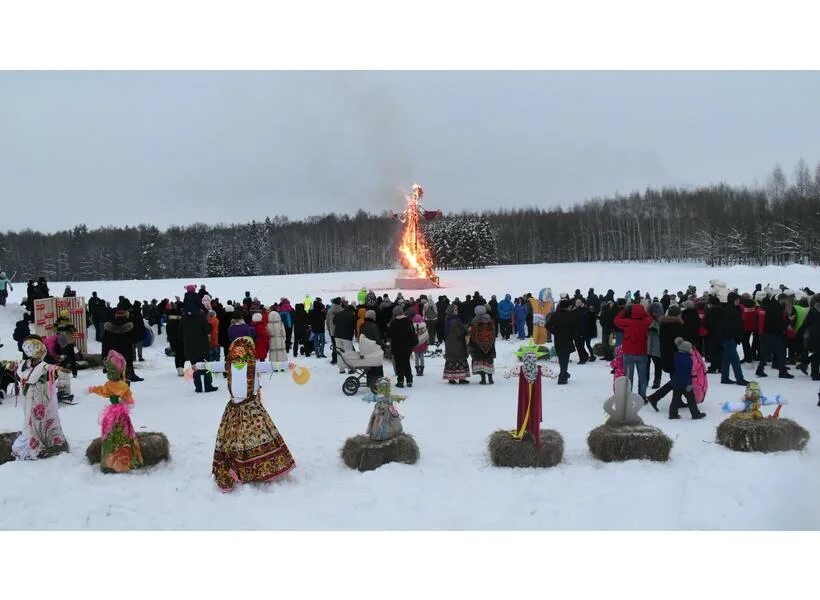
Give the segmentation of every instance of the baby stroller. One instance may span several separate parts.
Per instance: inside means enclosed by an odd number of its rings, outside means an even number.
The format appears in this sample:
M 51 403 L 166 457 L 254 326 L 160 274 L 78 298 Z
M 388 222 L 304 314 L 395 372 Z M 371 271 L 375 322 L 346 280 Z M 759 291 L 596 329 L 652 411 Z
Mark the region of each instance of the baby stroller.
M 359 339 L 359 351 L 347 350 L 346 352 L 339 348 L 336 349 L 337 359 L 350 370 L 354 373 L 347 377 L 342 384 L 342 390 L 345 395 L 352 396 L 356 394 L 364 381 L 369 389 L 375 394 L 377 380 L 383 376 L 383 369 L 384 353 L 381 347 L 374 341 L 362 335 Z

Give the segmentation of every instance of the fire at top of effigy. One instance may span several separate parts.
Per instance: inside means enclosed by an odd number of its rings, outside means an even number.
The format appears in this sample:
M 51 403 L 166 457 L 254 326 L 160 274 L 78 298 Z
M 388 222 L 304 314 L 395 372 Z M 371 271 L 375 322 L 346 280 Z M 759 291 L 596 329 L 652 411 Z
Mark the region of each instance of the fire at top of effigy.
M 394 213 L 394 217 L 403 224 L 402 234 L 399 249 L 401 262 L 404 269 L 396 278 L 395 287 L 399 289 L 425 289 L 435 287 L 441 287 L 439 277 L 435 274 L 433 261 L 427 240 L 421 225 L 421 220 L 431 220 L 442 215 L 440 210 L 429 211 L 424 209 L 421 203 L 423 190 L 420 185 L 414 183 L 410 194 L 405 194 L 407 208 L 400 214 Z

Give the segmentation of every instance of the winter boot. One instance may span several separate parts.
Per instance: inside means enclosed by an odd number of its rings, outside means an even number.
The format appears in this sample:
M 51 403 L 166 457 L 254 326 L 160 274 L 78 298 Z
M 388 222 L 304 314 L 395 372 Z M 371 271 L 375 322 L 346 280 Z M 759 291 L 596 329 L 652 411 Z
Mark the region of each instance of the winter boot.
M 176 372 L 177 370 L 177 374 L 179 377 L 183 377 L 184 375 L 184 369 L 181 367 L 177 367 Z
M 193 378 L 195 390 L 196 393 L 202 393 L 203 389 L 202 383 L 203 375 L 203 370 L 196 370 L 193 374 Z
M 659 389 L 660 387 L 661 377 L 660 373 L 656 373 L 658 374 L 655 374 L 652 386 L 652 389 Z
M 490 384 L 490 385 L 494 384 L 493 375 L 491 374 L 489 374 L 487 375 L 488 379 L 488 384 Z
M 419 368 L 418 366 L 418 374 L 419 376 L 423 376 L 424 374 L 424 366 L 420 366 Z
M 213 385 L 212 378 L 212 374 L 206 371 L 204 377 L 204 392 L 213 392 L 219 389 Z
M 486 385 L 486 376 L 484 372 L 481 372 L 480 375 L 480 379 L 479 384 L 482 385 Z
M 420 368 L 419 366 L 415 366 L 415 370 L 416 376 L 421 376 Z
M 448 380 L 448 384 L 455 385 L 457 384 L 457 381 L 453 380 Z
M 136 375 L 132 368 L 130 372 L 126 371 L 126 377 L 127 381 L 132 382 L 139 382 L 144 381 L 144 379 Z
M 788 379 L 792 379 L 795 377 L 785 369 L 782 369 L 779 374 L 779 378 Z
M 458 384 L 469 384 L 470 382 L 470 381 L 466 379 L 462 379 L 458 381 Z
M 404 388 L 404 382 L 403 378 L 399 378 L 396 384 L 396 387 L 399 388 Z
M 756 371 L 755 370 L 755 375 L 758 377 L 766 377 L 768 376 L 762 368 L 758 367 Z

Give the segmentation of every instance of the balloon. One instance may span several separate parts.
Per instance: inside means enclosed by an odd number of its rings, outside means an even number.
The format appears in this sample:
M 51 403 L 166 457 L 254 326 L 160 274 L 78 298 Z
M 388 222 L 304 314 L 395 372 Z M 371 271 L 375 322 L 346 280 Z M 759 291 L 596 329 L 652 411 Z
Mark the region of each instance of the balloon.
M 310 378 L 310 374 L 309 370 L 305 367 L 299 366 L 295 366 L 292 371 L 292 377 L 295 383 L 300 385 L 304 385 Z

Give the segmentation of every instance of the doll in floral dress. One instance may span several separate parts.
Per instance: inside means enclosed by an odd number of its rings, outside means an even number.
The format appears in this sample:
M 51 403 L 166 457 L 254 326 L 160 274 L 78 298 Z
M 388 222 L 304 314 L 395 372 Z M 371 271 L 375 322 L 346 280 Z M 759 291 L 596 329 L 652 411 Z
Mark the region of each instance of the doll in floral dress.
M 45 362 L 48 351 L 41 337 L 34 335 L 26 338 L 22 343 L 23 351 L 28 358 L 23 361 L 18 372 L 19 382 L 23 396 L 24 422 L 21 434 L 13 443 L 12 452 L 17 460 L 25 460 L 49 457 L 69 450 L 60 422 L 56 386 L 60 367 Z

